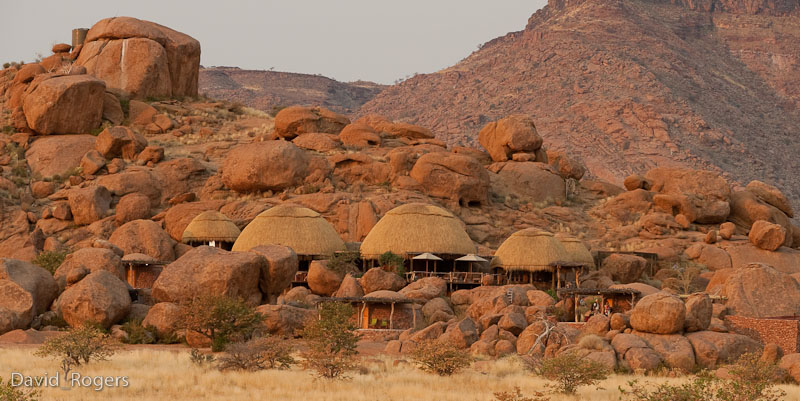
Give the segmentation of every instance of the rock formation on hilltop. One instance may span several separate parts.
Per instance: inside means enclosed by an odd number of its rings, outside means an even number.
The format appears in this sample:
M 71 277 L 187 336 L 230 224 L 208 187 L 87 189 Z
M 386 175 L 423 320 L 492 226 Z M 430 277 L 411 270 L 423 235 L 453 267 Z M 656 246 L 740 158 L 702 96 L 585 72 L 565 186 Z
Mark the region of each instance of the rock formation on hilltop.
M 800 180 L 794 172 L 800 165 L 795 155 L 800 146 L 795 135 L 800 122 L 800 19 L 796 0 L 749 2 L 721 0 L 690 2 L 696 10 L 664 1 L 632 0 L 554 0 L 533 15 L 525 29 L 493 40 L 455 66 L 430 74 L 423 74 L 388 88 L 362 107 L 360 114 L 379 113 L 395 119 L 433 128 L 438 138 L 452 145 L 477 145 L 477 133 L 486 123 L 514 113 L 531 115 L 547 145 L 582 157 L 593 176 L 619 183 L 629 174 L 644 172 L 655 166 L 687 166 L 723 171 L 742 183 L 761 178 L 787 192 L 794 201 L 800 199 Z
M 277 109 L 297 104 L 304 105 L 323 106 L 340 113 L 353 113 L 382 90 L 384 85 L 363 81 L 344 83 L 323 76 L 285 72 L 248 70 L 232 67 L 214 67 L 200 69 L 200 92 L 212 98 L 242 103 L 250 107 L 268 112 Z

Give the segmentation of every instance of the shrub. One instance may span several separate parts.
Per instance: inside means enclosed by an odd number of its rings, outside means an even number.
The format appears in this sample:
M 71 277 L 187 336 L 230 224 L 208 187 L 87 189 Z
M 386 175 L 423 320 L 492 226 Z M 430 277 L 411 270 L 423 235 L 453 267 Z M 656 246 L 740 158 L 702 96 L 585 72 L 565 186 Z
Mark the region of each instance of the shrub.
M 355 327 L 351 320 L 354 310 L 350 304 L 329 302 L 320 304 L 319 313 L 319 319 L 306 326 L 302 333 L 302 337 L 307 340 L 309 349 L 302 354 L 305 359 L 306 368 L 314 370 L 320 377 L 332 379 L 343 378 L 345 373 L 355 368 L 354 358 L 357 353 L 356 346 L 359 336 L 354 333 Z
M 9 383 L 5 383 L 1 377 L 0 380 L 0 400 L 5 401 L 35 401 L 39 399 L 39 392 L 36 390 L 25 389 L 20 387 L 14 387 Z
M 190 360 L 195 366 L 203 367 L 210 364 L 214 362 L 215 360 L 214 356 L 205 354 L 198 350 L 193 348 L 190 353 Z
M 39 253 L 32 261 L 32 263 L 41 267 L 48 271 L 52 274 L 54 274 L 56 270 L 63 262 L 66 257 L 67 253 L 66 251 L 46 251 Z
M 567 394 L 573 394 L 579 386 L 593 385 L 602 380 L 606 379 L 608 375 L 608 371 L 605 366 L 597 362 L 584 359 L 570 352 L 566 352 L 553 358 L 543 360 L 538 372 L 541 376 L 556 383 L 552 386 L 556 391 Z
M 539 392 L 534 393 L 533 397 L 529 397 L 523 396 L 519 387 L 515 387 L 513 391 L 507 392 L 495 392 L 494 394 L 496 401 L 549 401 L 549 397 L 545 397 L 543 393 Z
M 606 348 L 607 344 L 605 339 L 597 335 L 591 334 L 581 337 L 578 343 L 578 346 L 584 349 L 593 350 L 602 350 Z
M 383 267 L 402 275 L 405 273 L 404 260 L 401 256 L 395 254 L 390 251 L 387 251 L 379 257 L 379 264 Z
M 275 336 L 264 337 L 252 339 L 246 342 L 242 342 L 229 344 L 226 348 L 226 355 L 219 359 L 219 370 L 242 370 L 253 371 L 267 369 L 287 369 L 296 362 L 291 355 L 293 351 L 293 347 L 287 341 Z
M 339 252 L 330 256 L 327 267 L 336 272 L 343 275 L 356 272 L 358 269 L 356 263 L 355 263 L 361 256 L 359 252 Z
M 141 320 L 132 320 L 124 323 L 122 326 L 122 330 L 128 334 L 128 338 L 122 342 L 129 344 L 152 344 L 156 342 L 158 338 L 156 329 L 151 326 L 144 327 Z
M 730 369 L 731 380 L 722 380 L 703 372 L 688 382 L 680 385 L 661 384 L 650 391 L 646 385 L 639 384 L 636 380 L 628 382 L 629 388 L 618 388 L 625 399 L 641 401 L 781 401 L 787 394 L 781 390 L 774 388 L 774 384 L 782 378 L 781 370 L 774 364 L 761 361 L 757 353 L 742 355 L 736 364 L 732 365 Z
M 251 338 L 263 321 L 264 317 L 256 312 L 254 308 L 248 305 L 241 299 L 212 295 L 199 297 L 182 306 L 183 311 L 182 322 L 184 328 L 198 333 L 210 339 L 212 343 L 212 351 L 219 352 L 223 350 L 227 344 L 233 341 L 245 341 Z
M 411 359 L 424 371 L 430 372 L 442 376 L 449 376 L 469 366 L 471 362 L 471 358 L 467 352 L 458 348 L 454 345 L 450 343 L 442 341 L 429 340 L 420 342 L 412 354 Z
M 61 358 L 61 366 L 65 375 L 74 367 L 80 366 L 83 364 L 87 364 L 92 360 L 103 361 L 114 354 L 116 344 L 112 338 L 106 333 L 89 324 L 73 329 L 67 334 L 49 339 L 41 346 L 37 350 L 34 354 L 40 357 L 48 357 Z

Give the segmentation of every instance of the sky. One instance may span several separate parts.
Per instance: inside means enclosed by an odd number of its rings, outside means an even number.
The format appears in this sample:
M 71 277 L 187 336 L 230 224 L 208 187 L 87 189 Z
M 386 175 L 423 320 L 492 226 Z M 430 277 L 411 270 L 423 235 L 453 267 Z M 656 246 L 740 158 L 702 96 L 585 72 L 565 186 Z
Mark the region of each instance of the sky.
M 414 0 L 392 1 L 370 0 L 310 0 L 256 1 L 237 0 L 195 1 L 151 0 L 117 1 L 112 0 L 32 1 L 3 0 L 3 17 L 0 26 L 0 63 L 8 61 L 33 61 L 38 54 L 48 56 L 54 43 L 70 43 L 72 28 L 89 27 L 100 19 L 115 16 L 128 16 L 154 21 L 190 35 L 200 41 L 202 50 L 201 62 L 202 66 L 235 66 L 243 68 L 320 74 L 342 81 L 368 80 L 388 84 L 416 73 L 430 73 L 452 65 L 467 56 L 481 44 L 512 31 L 523 30 L 530 16 L 545 4 L 546 0 Z

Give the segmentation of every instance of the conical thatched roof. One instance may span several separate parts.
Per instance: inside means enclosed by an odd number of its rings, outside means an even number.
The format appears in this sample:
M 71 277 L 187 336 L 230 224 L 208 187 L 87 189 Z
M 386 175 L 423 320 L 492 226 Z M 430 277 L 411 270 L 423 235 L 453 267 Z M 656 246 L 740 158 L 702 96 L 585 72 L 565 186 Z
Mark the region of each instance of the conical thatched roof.
M 446 210 L 437 206 L 423 203 L 410 203 L 395 208 L 386 213 L 371 230 L 362 243 L 361 250 L 363 258 L 374 259 L 388 251 L 403 256 L 410 254 L 428 252 L 436 254 L 450 254 L 461 255 L 476 253 L 476 247 L 462 226 L 460 220 Z
M 205 211 L 196 216 L 185 229 L 182 236 L 182 243 L 197 242 L 207 242 L 212 241 L 233 242 L 237 239 L 241 232 L 238 228 L 228 217 L 221 213 L 216 211 Z
M 594 259 L 591 253 L 582 241 L 572 236 L 562 233 L 560 233 L 555 235 L 555 236 L 562 244 L 570 257 L 569 262 L 581 264 L 588 267 L 595 267 Z
M 259 245 L 282 245 L 292 248 L 298 255 L 311 256 L 326 256 L 334 254 L 334 252 L 346 250 L 346 245 L 334 228 L 324 217 L 310 209 L 294 205 L 280 205 L 271 208 L 261 213 L 246 226 L 233 246 L 232 251 L 247 251 Z
M 523 270 L 528 271 L 553 271 L 551 264 L 569 261 L 570 256 L 559 240 L 554 237 L 551 233 L 534 228 L 528 228 L 515 233 L 505 240 L 497 250 L 491 263 L 491 267 L 501 267 L 507 271 Z

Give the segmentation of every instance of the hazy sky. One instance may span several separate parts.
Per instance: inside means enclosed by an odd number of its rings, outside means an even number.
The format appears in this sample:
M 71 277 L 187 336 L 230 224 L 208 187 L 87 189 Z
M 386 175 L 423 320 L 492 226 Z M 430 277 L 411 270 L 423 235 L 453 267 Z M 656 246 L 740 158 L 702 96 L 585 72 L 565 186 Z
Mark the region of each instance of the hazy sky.
M 49 56 L 52 43 L 70 43 L 72 28 L 89 27 L 99 19 L 114 16 L 130 16 L 154 21 L 191 35 L 201 41 L 203 66 L 236 66 L 249 69 L 269 69 L 325 75 L 343 81 L 363 79 L 387 83 L 414 73 L 432 72 L 456 63 L 476 49 L 477 45 L 509 32 L 523 29 L 530 15 L 545 4 L 546 0 L 414 0 L 392 1 L 368 0 L 310 0 L 256 1 L 224 0 L 207 1 L 139 0 L 128 1 L 98 0 L 50 1 L 2 0 L 4 4 L 0 28 L 0 62 L 35 59 L 37 53 Z

